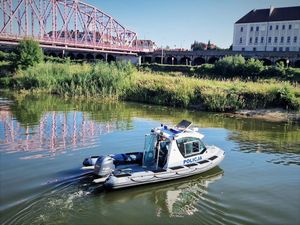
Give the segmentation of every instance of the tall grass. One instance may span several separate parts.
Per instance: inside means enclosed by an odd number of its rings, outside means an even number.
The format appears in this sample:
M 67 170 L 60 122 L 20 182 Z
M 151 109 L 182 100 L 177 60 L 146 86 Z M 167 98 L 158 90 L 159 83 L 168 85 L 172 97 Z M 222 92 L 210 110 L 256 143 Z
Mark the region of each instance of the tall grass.
M 118 99 L 120 97 L 124 96 L 125 91 L 130 85 L 132 79 L 134 68 L 131 64 L 121 63 L 115 63 L 109 64 L 101 62 L 94 64 L 76 64 L 68 63 L 64 64 L 51 62 L 45 62 L 47 63 L 42 63 L 24 70 L 19 70 L 8 85 L 13 88 L 19 90 L 23 89 L 28 90 L 38 90 L 54 94 L 69 96 L 87 96 L 85 97 L 93 96 L 97 97 Z
M 122 99 L 155 104 L 182 107 L 193 107 L 213 111 L 231 111 L 241 109 L 251 109 L 275 107 L 279 107 L 300 110 L 300 88 L 298 83 L 292 84 L 287 82 L 272 80 L 252 82 L 247 82 L 236 79 L 234 80 L 214 80 L 184 77 L 185 76 L 176 76 L 160 75 L 149 72 L 138 72 L 133 65 L 125 63 L 114 63 L 110 64 L 101 62 L 93 64 L 75 64 L 68 61 L 64 64 L 52 62 L 47 62 L 36 65 L 25 70 L 20 70 L 12 77 L 0 78 L 0 85 L 9 88 L 20 90 L 30 90 L 56 94 L 62 96 L 79 97 L 93 97 L 115 99 Z
M 243 82 L 239 80 L 228 80 L 222 81 L 181 77 L 176 77 L 156 75 L 149 73 L 143 73 L 136 77 L 134 85 L 128 93 L 127 98 L 131 100 L 166 105 L 185 107 L 196 107 L 213 111 L 231 111 L 241 109 L 251 109 L 275 107 L 279 107 L 293 109 L 300 109 L 300 88 L 297 84 L 293 85 L 288 82 L 280 82 L 273 80 L 258 82 Z

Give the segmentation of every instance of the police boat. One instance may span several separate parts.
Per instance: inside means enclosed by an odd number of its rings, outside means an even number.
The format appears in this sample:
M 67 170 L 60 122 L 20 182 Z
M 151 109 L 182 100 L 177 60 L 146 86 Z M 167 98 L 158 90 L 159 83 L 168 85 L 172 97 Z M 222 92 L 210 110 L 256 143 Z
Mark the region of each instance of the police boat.
M 144 152 L 137 152 L 118 154 L 114 154 L 103 156 L 94 156 L 87 158 L 83 161 L 83 165 L 82 169 L 91 170 L 95 176 L 94 183 L 101 183 L 105 188 L 112 189 L 116 189 L 171 180 L 182 178 L 205 172 L 217 166 L 224 158 L 225 154 L 223 150 L 215 146 L 206 146 L 202 141 L 204 135 L 198 132 L 198 128 L 191 128 L 192 123 L 183 119 L 178 125 L 171 127 L 161 124 L 161 126 L 151 130 L 150 134 L 145 135 Z

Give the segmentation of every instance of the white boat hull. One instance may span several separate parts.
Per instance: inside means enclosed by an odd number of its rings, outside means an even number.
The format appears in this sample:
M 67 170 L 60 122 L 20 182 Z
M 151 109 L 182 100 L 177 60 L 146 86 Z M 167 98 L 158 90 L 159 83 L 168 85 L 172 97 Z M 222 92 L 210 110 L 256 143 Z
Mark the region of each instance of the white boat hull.
M 208 162 L 202 164 L 196 163 L 192 166 L 184 166 L 183 168 L 172 170 L 174 169 L 169 169 L 166 171 L 159 172 L 147 171 L 147 170 L 140 172 L 134 173 L 130 175 L 124 175 L 123 177 L 119 177 L 114 175 L 110 175 L 103 183 L 105 188 L 112 189 L 117 189 L 124 188 L 141 185 L 154 183 L 168 181 L 187 177 L 203 173 L 217 166 L 224 158 L 224 154 L 217 156 L 217 158 L 213 160 L 208 160 Z

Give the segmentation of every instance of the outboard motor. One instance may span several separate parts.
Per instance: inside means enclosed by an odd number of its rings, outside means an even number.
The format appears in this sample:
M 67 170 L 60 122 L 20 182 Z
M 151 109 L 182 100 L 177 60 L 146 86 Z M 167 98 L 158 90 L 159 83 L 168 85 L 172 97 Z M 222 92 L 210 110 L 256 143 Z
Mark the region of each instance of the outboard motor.
M 88 166 L 94 166 L 95 165 L 97 160 L 99 157 L 100 156 L 92 156 L 88 158 L 85 158 L 83 162 L 83 166 L 87 167 Z
M 115 168 L 115 166 L 113 162 L 114 159 L 112 157 L 108 156 L 102 156 L 97 159 L 94 170 L 94 174 L 100 176 L 100 177 L 104 177 L 110 174 Z

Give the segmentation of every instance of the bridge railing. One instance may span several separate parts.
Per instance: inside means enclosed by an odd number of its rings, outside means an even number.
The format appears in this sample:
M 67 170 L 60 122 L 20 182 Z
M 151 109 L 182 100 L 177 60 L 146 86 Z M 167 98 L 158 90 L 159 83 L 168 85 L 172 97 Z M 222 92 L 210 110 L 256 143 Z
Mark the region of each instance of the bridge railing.
M 11 34 L 2 34 L 4 33 L 0 34 L 0 41 L 6 41 L 9 46 L 10 42 L 11 44 L 15 44 L 21 40 L 30 38 L 35 40 L 39 42 L 40 44 L 44 45 L 55 46 L 59 46 L 67 48 L 69 47 L 80 48 L 89 48 L 97 50 L 108 50 L 112 51 L 114 50 L 118 51 L 135 52 L 153 52 L 152 48 L 139 47 L 133 46 L 124 46 L 116 44 L 104 43 L 97 42 L 95 43 L 91 41 L 84 41 L 68 39 L 67 40 L 63 38 L 54 38 L 56 39 L 42 37 L 22 36 Z

